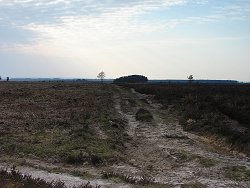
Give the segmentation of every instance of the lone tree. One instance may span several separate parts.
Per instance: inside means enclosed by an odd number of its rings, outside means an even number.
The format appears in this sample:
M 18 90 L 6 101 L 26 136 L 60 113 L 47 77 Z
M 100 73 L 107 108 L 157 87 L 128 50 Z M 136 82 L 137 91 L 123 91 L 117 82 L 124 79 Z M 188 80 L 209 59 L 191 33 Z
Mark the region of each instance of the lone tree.
M 187 77 L 189 81 L 189 83 L 193 83 L 192 82 L 194 79 L 193 75 L 190 75 Z
M 193 80 L 194 79 L 193 75 L 189 75 L 187 78 L 190 80 Z
M 105 77 L 106 76 L 104 72 L 103 71 L 101 72 L 97 75 L 97 78 L 101 80 L 102 83 Z

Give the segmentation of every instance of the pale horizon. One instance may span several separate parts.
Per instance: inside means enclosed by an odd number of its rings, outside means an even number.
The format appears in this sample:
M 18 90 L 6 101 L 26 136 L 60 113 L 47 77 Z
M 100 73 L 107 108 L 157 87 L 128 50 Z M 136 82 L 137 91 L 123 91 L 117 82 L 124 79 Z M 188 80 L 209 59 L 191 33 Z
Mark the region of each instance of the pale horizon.
M 121 0 L 105 0 L 101 1 L 93 0 L 82 1 L 74 0 L 0 0 L 0 74 L 3 78 L 8 76 L 12 78 L 86 78 L 95 79 L 98 73 L 103 70 L 106 74 L 107 79 L 112 79 L 123 76 L 135 74 L 144 75 L 151 79 L 187 79 L 188 75 L 193 74 L 195 79 L 226 80 L 250 81 L 250 0 L 244 0 L 129 0 L 125 2 Z

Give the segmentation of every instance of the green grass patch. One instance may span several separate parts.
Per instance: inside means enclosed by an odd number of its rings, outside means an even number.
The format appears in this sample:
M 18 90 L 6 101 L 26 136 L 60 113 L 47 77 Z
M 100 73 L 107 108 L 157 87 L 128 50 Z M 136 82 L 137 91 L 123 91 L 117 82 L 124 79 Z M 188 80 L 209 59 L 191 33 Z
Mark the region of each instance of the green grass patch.
M 215 166 L 217 163 L 218 162 L 214 160 L 209 158 L 199 157 L 199 162 L 202 166 L 207 168 Z
M 191 161 L 197 158 L 197 155 L 195 155 L 188 153 L 185 151 L 180 151 L 176 152 L 173 152 L 171 153 L 173 156 L 177 158 L 177 162 L 181 164 L 181 163 L 185 163 L 186 162 Z
M 185 184 L 181 185 L 181 188 L 204 188 L 208 187 L 204 185 L 199 182 L 195 182 L 193 183 Z
M 250 179 L 250 170 L 248 169 L 244 166 L 228 166 L 223 169 L 224 171 L 225 177 L 231 179 L 231 180 L 242 181 L 246 180 L 249 181 Z
M 136 120 L 140 121 L 144 121 L 148 122 L 153 120 L 153 116 L 152 115 L 148 110 L 141 108 L 137 111 L 136 116 Z

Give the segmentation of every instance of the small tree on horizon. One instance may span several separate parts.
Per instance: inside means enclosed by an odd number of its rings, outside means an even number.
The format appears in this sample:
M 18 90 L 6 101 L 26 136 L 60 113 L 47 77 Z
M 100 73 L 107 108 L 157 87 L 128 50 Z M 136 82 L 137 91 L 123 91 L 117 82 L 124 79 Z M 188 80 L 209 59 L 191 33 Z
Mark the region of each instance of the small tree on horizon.
M 191 85 L 194 79 L 193 75 L 190 75 L 187 77 L 189 81 L 190 86 Z
M 101 72 L 97 75 L 97 78 L 101 80 L 102 84 L 103 82 L 103 81 L 106 76 L 104 72 L 103 71 Z
M 194 79 L 193 75 L 190 75 L 187 77 L 190 83 L 194 80 Z

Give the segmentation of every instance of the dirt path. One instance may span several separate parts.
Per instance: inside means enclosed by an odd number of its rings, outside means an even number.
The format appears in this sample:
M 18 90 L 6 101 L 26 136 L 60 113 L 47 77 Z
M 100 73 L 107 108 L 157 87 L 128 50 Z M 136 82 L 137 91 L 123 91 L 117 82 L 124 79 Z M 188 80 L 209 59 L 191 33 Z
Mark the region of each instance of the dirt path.
M 130 138 L 126 146 L 126 156 L 128 160 L 128 163 L 119 169 L 121 173 L 133 174 L 133 176 L 144 176 L 153 177 L 155 181 L 164 184 L 169 184 L 174 187 L 179 187 L 182 185 L 191 184 L 195 185 L 197 184 L 209 187 L 250 187 L 250 183 L 249 179 L 240 180 L 240 178 L 236 180 L 232 177 L 227 177 L 229 173 L 236 173 L 228 170 L 235 166 L 240 166 L 250 170 L 250 160 L 246 157 L 239 155 L 224 154 L 212 151 L 207 144 L 203 143 L 201 137 L 195 135 L 184 131 L 178 123 L 178 122 L 168 110 L 163 110 L 160 108 L 160 104 L 153 103 L 148 96 L 137 93 L 132 90 L 132 92 L 120 89 L 120 96 L 116 96 L 116 110 L 128 121 L 127 132 Z M 136 121 L 135 114 L 139 108 L 147 109 L 153 115 L 154 119 L 151 123 L 145 123 Z M 240 174 L 237 170 L 236 175 Z M 240 176 L 245 176 L 241 174 Z
M 21 166 L 17 166 L 16 169 L 19 172 L 24 175 L 29 175 L 33 177 L 34 178 L 38 178 L 43 179 L 48 182 L 57 181 L 59 181 L 64 182 L 67 187 L 71 188 L 71 187 L 84 185 L 88 183 L 94 187 L 96 187 L 96 185 L 100 186 L 103 188 L 117 188 L 115 187 L 124 188 L 129 188 L 130 186 L 123 183 L 116 183 L 112 181 L 108 180 L 104 180 L 100 178 L 98 179 L 85 179 L 87 178 L 82 179 L 82 178 L 71 175 L 67 173 L 57 173 L 49 172 L 45 170 L 38 169 L 30 167 Z M 6 163 L 2 163 L 1 165 L 0 163 L 0 168 L 4 169 L 8 168 L 10 170 L 11 167 L 7 164 Z M 100 170 L 94 169 L 95 171 L 99 171 Z

